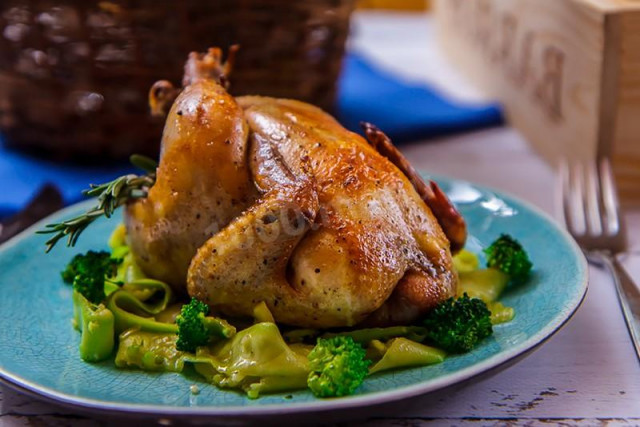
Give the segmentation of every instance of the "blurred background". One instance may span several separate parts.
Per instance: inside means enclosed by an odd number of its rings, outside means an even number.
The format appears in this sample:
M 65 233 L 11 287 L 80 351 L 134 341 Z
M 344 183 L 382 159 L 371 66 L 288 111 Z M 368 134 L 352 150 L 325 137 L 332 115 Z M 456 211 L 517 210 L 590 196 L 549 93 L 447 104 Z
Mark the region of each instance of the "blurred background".
M 143 1 L 134 3 L 101 1 L 46 1 L 32 2 L 9 0 L 2 3 L 0 50 L 0 124 L 7 146 L 64 160 L 122 158 L 136 151 L 155 156 L 163 121 L 149 117 L 147 103 L 148 88 L 159 78 L 179 83 L 185 58 L 190 50 L 203 51 L 210 46 L 228 47 L 232 44 L 241 44 L 241 51 L 232 78 L 234 95 L 257 94 L 302 99 L 333 111 L 336 85 L 341 68 L 350 19 L 355 0 L 315 0 L 307 2 L 270 1 L 162 2 Z M 427 7 L 422 1 L 362 1 L 361 8 L 392 7 L 419 10 Z
M 179 85 L 188 53 L 218 46 L 225 48 L 235 43 L 241 46 L 231 78 L 232 95 L 254 94 L 300 99 L 317 105 L 337 116 L 345 126 L 357 132 L 363 119 L 377 124 L 398 142 L 497 124 L 502 119 L 495 106 L 458 107 L 436 92 L 379 67 L 375 56 L 391 46 L 375 48 L 380 31 L 388 30 L 376 24 L 376 11 L 414 15 L 425 19 L 430 3 L 420 0 L 315 0 L 299 2 L 280 0 L 244 0 L 160 2 L 152 1 L 4 0 L 0 5 L 0 176 L 5 192 L 0 198 L 0 220 L 20 212 L 49 183 L 61 193 L 62 205 L 81 200 L 81 191 L 90 182 L 107 181 L 131 169 L 125 160 L 134 152 L 157 157 L 164 119 L 150 117 L 147 91 L 156 80 L 165 79 Z M 398 64 L 409 71 L 414 64 Z
M 599 129 L 600 123 L 616 123 L 615 118 L 602 116 L 601 112 L 617 110 L 598 100 L 594 87 L 604 87 L 605 81 L 569 82 L 584 76 L 595 79 L 588 67 L 601 70 L 605 53 L 590 65 L 573 59 L 571 50 L 589 53 L 580 40 L 559 34 L 558 39 L 572 43 L 558 54 L 547 59 L 546 45 L 530 42 L 528 26 L 512 20 L 515 10 L 504 10 L 515 3 L 493 0 L 478 2 L 408 0 L 313 0 L 298 2 L 283 0 L 158 1 L 3 0 L 0 4 L 0 180 L 4 190 L 0 197 L 0 222 L 21 211 L 49 184 L 59 192 L 59 205 L 82 200 L 81 190 L 90 182 L 105 182 L 131 170 L 126 158 L 134 152 L 157 157 L 164 119 L 149 115 L 148 90 L 154 82 L 163 78 L 179 86 L 188 52 L 237 44 L 241 45 L 230 81 L 232 95 L 255 94 L 298 99 L 318 105 L 336 116 L 344 126 L 358 133 L 361 120 L 375 123 L 399 145 L 503 124 L 503 101 L 508 106 L 506 114 L 526 135 L 552 160 L 557 147 L 568 147 L 568 151 L 597 153 L 600 139 L 607 139 L 608 129 Z M 569 70 L 556 82 L 537 82 L 527 75 L 513 77 L 508 55 L 534 59 L 530 69 Z M 631 147 L 617 161 L 630 177 L 640 176 L 638 165 L 628 159 L 640 158 L 640 150 Z M 549 119 L 539 107 L 545 99 L 577 103 L 576 108 L 566 108 Z M 543 26 L 563 25 L 562 14 L 576 12 L 551 5 L 559 10 L 542 10 Z M 623 133 L 628 140 L 638 132 L 636 120 L 627 120 Z M 553 39 L 553 33 L 542 27 L 543 40 Z M 626 185 L 637 193 L 635 178 Z M 538 3 L 519 0 L 529 6 L 529 12 Z M 520 86 L 531 84 L 533 96 Z M 639 144 L 617 144 L 628 148 Z
M 375 0 L 318 0 L 299 2 L 266 0 L 202 2 L 194 0 L 158 3 L 151 1 L 129 2 L 89 1 L 37 1 L 10 0 L 2 2 L 0 18 L 0 124 L 6 146 L 61 160 L 99 161 L 124 158 L 134 152 L 155 155 L 163 122 L 148 115 L 147 96 L 149 87 L 159 78 L 179 83 L 185 58 L 190 51 L 202 51 L 211 46 L 225 47 L 240 43 L 241 49 L 232 78 L 232 92 L 237 95 L 256 94 L 301 99 L 335 112 L 336 86 L 343 65 L 345 41 L 349 32 L 349 23 L 354 8 L 368 9 L 375 8 L 424 11 L 428 4 L 417 0 L 387 1 Z

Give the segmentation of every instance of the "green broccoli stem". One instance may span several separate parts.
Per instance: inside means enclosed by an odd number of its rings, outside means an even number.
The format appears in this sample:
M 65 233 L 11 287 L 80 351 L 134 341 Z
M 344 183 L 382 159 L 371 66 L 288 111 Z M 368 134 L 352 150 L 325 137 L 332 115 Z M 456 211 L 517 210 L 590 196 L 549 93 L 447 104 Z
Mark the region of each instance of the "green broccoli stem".
M 217 317 L 206 316 L 203 320 L 204 326 L 207 332 L 210 337 L 209 343 L 214 343 L 223 339 L 229 338 L 235 335 L 237 329 L 225 320 Z
M 95 305 L 90 302 L 77 291 L 73 291 L 74 319 L 75 326 L 81 333 L 81 339 L 79 347 L 79 352 L 82 359 L 88 362 L 98 362 L 106 359 L 113 353 L 115 332 L 114 325 L 114 314 L 102 304 Z

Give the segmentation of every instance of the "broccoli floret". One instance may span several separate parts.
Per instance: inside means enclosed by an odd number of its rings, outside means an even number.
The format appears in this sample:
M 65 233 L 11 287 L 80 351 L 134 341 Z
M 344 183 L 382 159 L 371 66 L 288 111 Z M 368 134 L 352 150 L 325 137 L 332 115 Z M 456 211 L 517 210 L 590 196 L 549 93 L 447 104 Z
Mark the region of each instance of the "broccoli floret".
M 61 273 L 63 281 L 68 284 L 73 284 L 76 275 L 83 273 L 85 274 L 89 273 L 90 274 L 96 271 L 96 269 L 104 269 L 106 275 L 112 276 L 115 271 L 116 266 L 120 263 L 120 260 L 111 258 L 110 254 L 105 251 L 89 251 L 85 254 L 79 254 L 75 255 L 66 267 Z
M 490 317 L 491 313 L 483 301 L 476 298 L 470 298 L 466 293 L 457 299 L 451 298 L 439 304 L 425 319 L 424 323 L 428 330 L 426 335 L 439 347 L 453 353 L 461 353 L 470 351 L 481 340 L 491 335 L 493 331 Z
M 520 243 L 508 234 L 503 234 L 497 239 L 487 248 L 484 251 L 487 256 L 487 267 L 495 268 L 510 276 L 511 280 L 515 282 L 522 282 L 526 280 L 532 268 L 532 264 L 526 252 Z
M 116 273 L 117 266 L 122 260 L 112 258 L 108 252 L 103 252 L 89 251 L 85 254 L 79 254 L 74 257 L 61 274 L 62 278 L 65 283 L 72 284 L 74 289 L 84 296 L 88 300 L 94 304 L 100 304 L 106 297 L 104 288 L 105 278 L 113 277 Z
M 214 317 L 208 317 L 209 307 L 204 303 L 193 297 L 190 302 L 182 306 L 181 312 L 176 318 L 176 323 L 178 326 L 178 339 L 176 343 L 177 350 L 195 353 L 197 347 L 209 344 L 217 338 L 228 338 L 234 335 L 236 331 L 234 327 L 225 321 Z
M 64 282 L 65 283 L 71 285 L 75 277 L 79 270 L 81 264 L 84 262 L 83 259 L 86 255 L 78 254 L 77 253 L 67 265 L 65 269 L 61 272 L 61 276 Z
M 104 276 L 96 276 L 81 273 L 75 276 L 73 283 L 73 289 L 78 292 L 93 304 L 99 304 L 106 299 L 106 294 L 104 288 Z
M 176 348 L 181 351 L 195 352 L 196 347 L 204 345 L 208 343 L 209 336 L 204 324 L 204 319 L 209 311 L 209 306 L 193 297 L 189 304 L 183 305 L 180 313 L 176 318 L 176 322 L 178 326 L 178 339 L 176 344 Z
M 349 336 L 337 336 L 327 339 L 318 339 L 317 344 L 308 356 L 311 371 L 307 381 L 308 386 L 317 397 L 338 397 L 352 394 L 363 381 L 368 372 L 370 361 L 365 359 L 366 352 L 361 345 L 357 343 Z

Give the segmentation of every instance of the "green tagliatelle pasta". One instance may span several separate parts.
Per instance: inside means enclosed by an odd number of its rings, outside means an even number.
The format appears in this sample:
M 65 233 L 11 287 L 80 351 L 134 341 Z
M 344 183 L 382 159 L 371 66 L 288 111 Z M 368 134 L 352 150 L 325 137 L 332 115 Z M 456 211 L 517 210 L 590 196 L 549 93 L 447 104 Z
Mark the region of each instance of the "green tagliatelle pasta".
M 173 323 L 166 323 L 158 321 L 154 316 L 167 309 L 172 298 L 172 293 L 168 285 L 162 282 L 150 279 L 141 279 L 125 284 L 118 290 L 109 295 L 106 302 L 106 306 L 114 315 L 116 332 L 120 333 L 132 328 L 155 332 L 177 333 L 178 327 Z
M 165 283 L 147 277 L 137 265 L 126 242 L 126 229 L 121 224 L 113 233 L 109 240 L 112 258 L 120 260 L 115 276 L 105 279 L 106 300 L 100 304 L 93 304 L 77 292 L 73 291 L 74 325 L 81 333 L 80 354 L 84 361 L 93 362 L 110 358 L 116 348 L 115 365 L 120 368 L 132 368 L 153 371 L 182 372 L 186 365 L 191 365 L 207 381 L 218 387 L 243 390 L 249 398 L 256 398 L 261 394 L 306 388 L 310 369 L 308 356 L 317 338 L 347 337 L 366 348 L 366 358 L 370 360 L 369 374 L 395 369 L 441 363 L 447 355 L 443 350 L 422 343 L 428 336 L 428 330 L 423 326 L 398 326 L 383 328 L 367 328 L 329 332 L 310 329 L 281 329 L 275 323 L 273 316 L 264 302 L 255 305 L 253 325 L 240 325 L 239 331 L 225 320 L 208 316 L 202 318 L 203 326 L 218 336 L 192 353 L 178 350 L 176 346 L 179 328 L 175 321 L 183 304 L 175 301 L 171 288 Z M 491 322 L 496 324 L 512 320 L 513 309 L 503 306 L 497 299 L 509 282 L 508 275 L 491 268 L 480 269 L 478 256 L 464 250 L 454 257 L 454 265 L 459 275 L 459 293 L 482 299 L 491 311 Z
M 446 356 L 446 352 L 442 350 L 413 341 L 404 337 L 392 338 L 386 344 L 379 341 L 373 345 L 378 348 L 378 351 L 381 357 L 376 363 L 371 366 L 370 373 L 374 373 L 392 369 L 396 369 L 401 367 L 420 366 L 428 365 L 443 362 Z
M 222 388 L 239 388 L 245 391 L 249 397 L 257 397 L 262 393 L 274 392 L 295 389 L 305 388 L 309 369 L 307 355 L 313 346 L 298 344 L 288 345 L 283 339 L 277 326 L 273 323 L 261 322 L 239 332 L 229 340 L 217 344 L 211 347 L 200 347 L 196 353 L 197 357 L 208 357 L 212 360 L 211 364 L 196 363 L 194 368 L 208 380 Z
M 459 274 L 458 295 L 466 294 L 473 298 L 478 298 L 484 301 L 491 312 L 491 320 L 494 325 L 507 322 L 513 319 L 515 312 L 512 308 L 506 307 L 497 300 L 509 283 L 510 279 L 508 275 L 501 271 L 493 268 L 480 269 L 478 257 L 474 254 L 466 250 L 463 250 L 454 257 L 454 264 Z
M 244 390 L 253 399 L 263 393 L 305 388 L 309 370 L 307 356 L 312 346 L 286 344 L 275 323 L 261 322 L 247 328 L 225 341 L 212 346 L 200 347 L 195 354 L 178 351 L 176 347 L 177 335 L 131 329 L 122 334 L 115 362 L 117 367 L 136 367 L 144 370 L 182 372 L 186 363 L 192 364 L 197 372 L 210 382 L 218 387 Z

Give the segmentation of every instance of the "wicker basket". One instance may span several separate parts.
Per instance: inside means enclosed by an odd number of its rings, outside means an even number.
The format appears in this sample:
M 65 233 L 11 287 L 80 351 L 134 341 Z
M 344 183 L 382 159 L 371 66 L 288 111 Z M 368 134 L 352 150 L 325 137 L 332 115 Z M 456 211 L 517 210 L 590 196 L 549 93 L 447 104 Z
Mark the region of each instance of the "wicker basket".
M 125 0 L 115 1 L 65 0 L 2 0 L 0 6 L 0 128 L 8 145 L 61 159 L 105 159 L 122 158 L 134 152 L 156 154 L 163 124 L 161 120 L 153 119 L 148 115 L 147 92 L 154 81 L 163 78 L 179 84 L 187 52 L 202 51 L 211 46 L 225 47 L 237 43 L 241 45 L 231 82 L 232 94 L 257 94 L 300 99 L 331 109 L 354 0 L 219 0 L 213 1 L 191 0 Z

